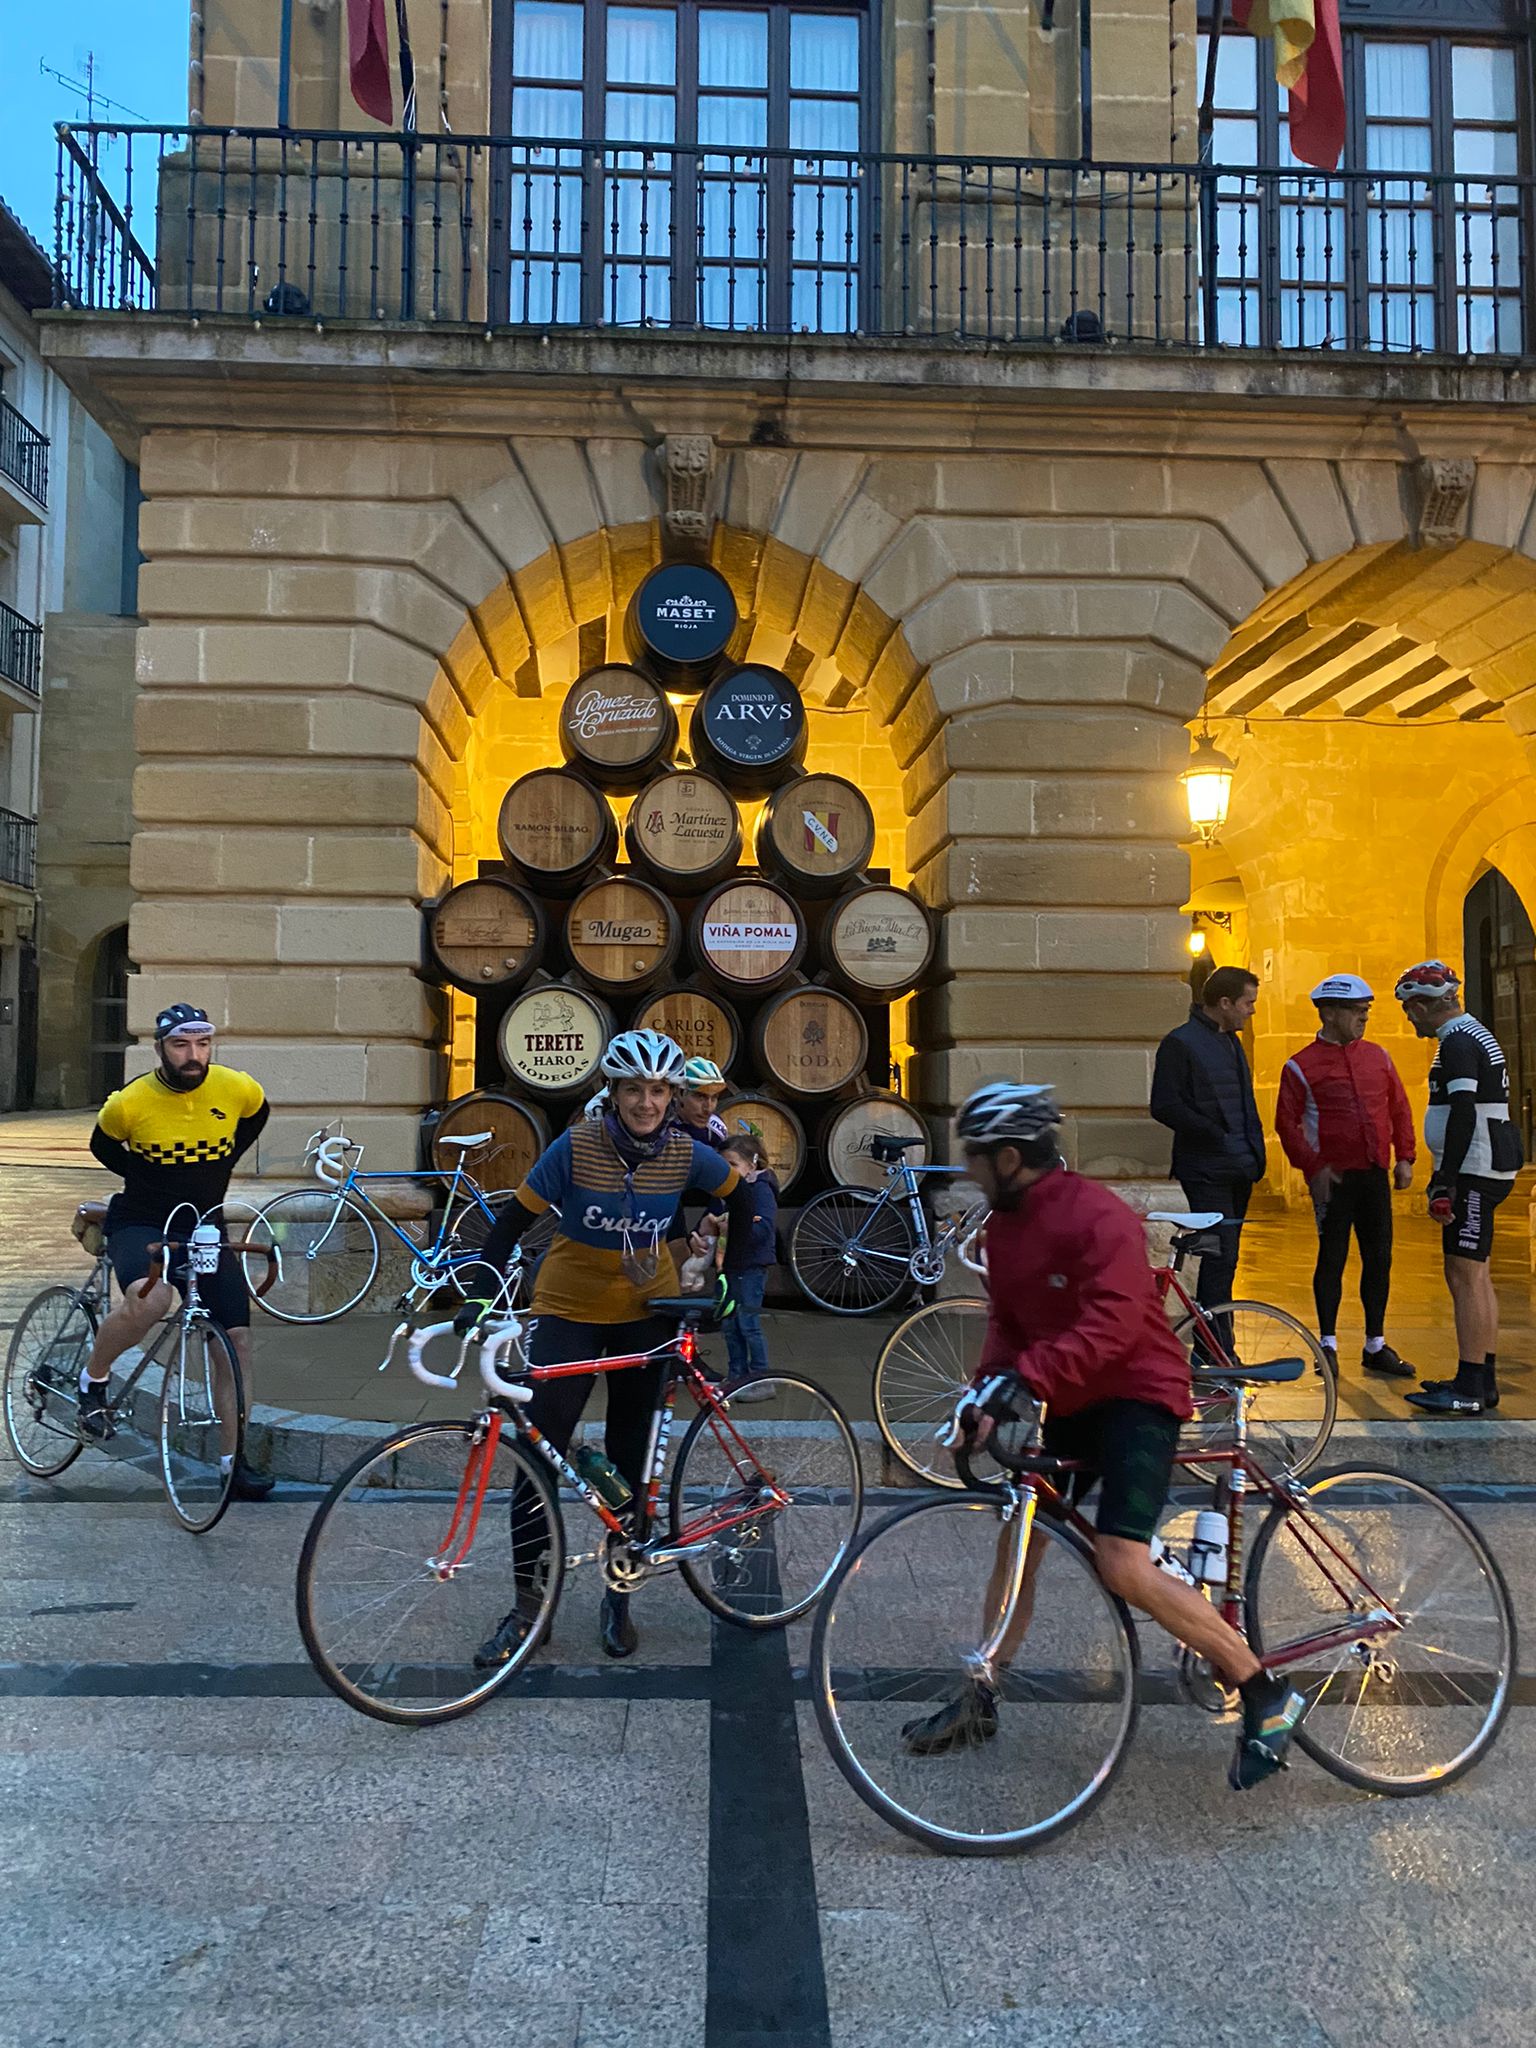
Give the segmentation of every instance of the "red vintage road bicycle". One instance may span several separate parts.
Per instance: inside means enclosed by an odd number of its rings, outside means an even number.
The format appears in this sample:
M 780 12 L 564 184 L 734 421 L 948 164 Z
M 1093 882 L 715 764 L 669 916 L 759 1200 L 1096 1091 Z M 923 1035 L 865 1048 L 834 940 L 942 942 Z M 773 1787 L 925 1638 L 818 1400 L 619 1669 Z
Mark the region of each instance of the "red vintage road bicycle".
M 899 1830 L 940 1851 L 985 1855 L 1031 1850 L 1078 1822 L 1102 1799 L 1121 1767 L 1137 1723 L 1139 1688 L 1161 1704 L 1157 1681 L 1141 1682 L 1138 1640 L 1129 1610 L 1101 1584 L 1093 1564 L 1091 1528 L 1069 1498 L 1077 1465 L 1029 1449 L 1042 1410 L 1000 1425 L 986 1448 L 1006 1469 L 1000 1485 L 925 1498 L 876 1524 L 837 1572 L 819 1609 L 811 1647 L 812 1690 L 820 1728 L 841 1773 L 869 1806 Z M 1352 1787 L 1397 1797 L 1451 1784 L 1488 1752 L 1510 1706 L 1517 1651 L 1514 1611 L 1501 1570 L 1474 1524 L 1435 1489 L 1378 1467 L 1338 1467 L 1301 1481 L 1269 1472 L 1246 1442 L 1250 1389 L 1282 1383 L 1304 1369 L 1295 1359 L 1230 1375 L 1233 1443 L 1190 1452 L 1183 1462 L 1213 1480 L 1213 1497 L 1182 1556 L 1175 1540 L 1158 1561 L 1205 1590 L 1270 1671 L 1285 1674 L 1310 1700 L 1294 1740 L 1305 1753 Z M 903 1736 L 916 1721 L 979 1679 L 998 1694 L 995 1732 L 947 1754 L 915 1755 Z M 1225 1711 L 1230 1698 L 1208 1666 L 1181 1651 L 1174 1693 L 1211 1712 Z M 1255 1494 L 1269 1507 L 1249 1556 L 1245 1552 L 1246 1505 Z
M 833 1397 L 799 1374 L 773 1374 L 768 1397 L 739 1408 L 736 1389 L 717 1383 L 699 1356 L 698 1336 L 715 1312 L 707 1301 L 683 1297 L 651 1301 L 650 1314 L 677 1318 L 677 1335 L 651 1351 L 547 1366 L 530 1366 L 522 1351 L 522 1324 L 511 1315 L 463 1339 L 452 1373 L 433 1373 L 422 1360 L 427 1346 L 452 1332 L 451 1322 L 408 1332 L 408 1364 L 418 1380 L 453 1389 L 472 1344 L 489 1404 L 468 1420 L 408 1426 L 363 1453 L 333 1484 L 306 1534 L 297 1570 L 298 1619 L 306 1647 L 321 1679 L 348 1704 L 377 1719 L 410 1725 L 450 1720 L 479 1706 L 523 1668 L 552 1625 L 566 1573 L 595 1561 L 608 1588 L 628 1593 L 673 1568 L 711 1613 L 749 1630 L 781 1628 L 812 1607 L 855 1538 L 862 1506 L 861 1462 L 852 1429 Z M 633 1500 L 615 1506 L 528 1418 L 524 1410 L 542 1381 L 638 1368 L 660 1362 L 663 1372 L 642 1487 Z M 516 1592 L 528 1630 L 508 1663 L 482 1670 L 474 1656 L 512 1606 Z M 563 1486 L 598 1522 L 596 1549 L 571 1555 L 558 1489 Z M 685 1391 L 696 1409 L 669 1475 L 668 1454 L 677 1399 Z
M 1249 1451 L 1273 1474 L 1303 1474 L 1316 1464 L 1327 1445 L 1337 1410 L 1337 1373 L 1333 1356 L 1298 1319 L 1274 1305 L 1243 1299 L 1204 1309 L 1195 1301 L 1183 1276 L 1184 1261 L 1215 1250 L 1219 1213 L 1154 1212 L 1147 1221 L 1173 1227 L 1167 1262 L 1153 1271 L 1158 1293 L 1190 1358 L 1196 1412 L 1180 1439 L 1193 1450 L 1230 1446 L 1235 1417 L 1228 1376 L 1241 1365 L 1260 1366 L 1294 1358 L 1303 1370 L 1290 1381 L 1250 1381 L 1247 1417 Z M 955 1489 L 961 1483 L 941 1439 L 958 1396 L 978 1372 L 988 1313 L 987 1298 L 981 1295 L 938 1299 L 905 1319 L 883 1344 L 873 1372 L 873 1413 L 892 1458 L 929 1484 Z M 960 1262 L 985 1279 L 985 1261 L 971 1240 L 960 1248 Z

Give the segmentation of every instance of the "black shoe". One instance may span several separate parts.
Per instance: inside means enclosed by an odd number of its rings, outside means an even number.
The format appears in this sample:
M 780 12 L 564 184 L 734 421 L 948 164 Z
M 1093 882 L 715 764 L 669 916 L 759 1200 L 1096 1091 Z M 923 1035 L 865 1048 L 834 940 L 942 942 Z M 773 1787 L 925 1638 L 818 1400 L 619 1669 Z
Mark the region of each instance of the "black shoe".
M 1377 1351 L 1362 1350 L 1362 1368 L 1367 1372 L 1386 1377 L 1409 1379 L 1416 1379 L 1416 1369 L 1406 1361 L 1389 1345 L 1384 1345 Z
M 932 1714 L 906 1723 L 901 1731 L 904 1745 L 911 1754 L 922 1756 L 946 1754 L 955 1749 L 973 1747 L 993 1738 L 998 1731 L 997 1690 L 979 1679 L 972 1679 L 954 1699 Z
M 1294 1731 L 1306 1713 L 1308 1704 L 1305 1695 L 1277 1680 L 1260 1691 L 1245 1692 L 1242 1701 L 1243 1724 L 1228 1775 L 1230 1787 L 1241 1792 L 1253 1787 L 1275 1772 L 1288 1767 L 1286 1756 Z
M 1496 1381 L 1496 1373 L 1483 1369 L 1481 1401 L 1484 1412 L 1498 1409 L 1500 1396 Z M 1457 1390 L 1456 1379 L 1426 1381 L 1421 1383 L 1421 1391 L 1452 1392 Z
M 535 1588 L 519 1588 L 514 1608 L 501 1620 L 494 1632 L 475 1652 L 473 1662 L 477 1670 L 495 1669 L 509 1662 L 517 1653 L 538 1621 L 541 1596 Z M 551 1621 L 547 1621 L 529 1651 L 531 1657 L 548 1639 Z
M 600 1610 L 600 1641 L 605 1654 L 614 1659 L 628 1658 L 638 1647 L 638 1632 L 629 1614 L 630 1595 L 609 1591 L 604 1594 Z
M 105 1441 L 114 1434 L 110 1400 L 110 1379 L 101 1381 L 88 1380 L 78 1393 L 79 1426 L 83 1435 L 97 1441 Z
M 230 1496 L 233 1501 L 259 1502 L 267 1500 L 273 1492 L 275 1481 L 273 1476 L 258 1472 L 241 1457 L 237 1457 L 234 1466 Z
M 1472 1396 L 1453 1382 L 1427 1383 L 1404 1397 L 1408 1403 L 1428 1414 L 1449 1417 L 1476 1417 L 1484 1413 L 1485 1405 L 1480 1393 Z

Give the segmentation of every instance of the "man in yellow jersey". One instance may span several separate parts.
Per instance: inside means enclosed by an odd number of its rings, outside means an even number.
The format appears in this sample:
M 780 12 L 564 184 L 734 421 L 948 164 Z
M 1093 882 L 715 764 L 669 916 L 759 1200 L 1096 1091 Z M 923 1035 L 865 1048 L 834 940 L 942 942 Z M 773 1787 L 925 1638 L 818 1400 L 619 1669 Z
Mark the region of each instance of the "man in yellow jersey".
M 197 1221 L 224 1202 L 235 1164 L 258 1137 L 270 1113 L 262 1088 L 250 1075 L 212 1062 L 214 1029 L 203 1009 L 179 1002 L 155 1018 L 156 1068 L 111 1095 L 101 1111 L 90 1141 L 93 1155 L 125 1184 L 108 1206 L 105 1241 L 122 1297 L 98 1332 L 79 1386 L 81 1428 L 91 1437 L 110 1432 L 108 1389 L 111 1363 L 126 1350 L 141 1343 L 173 1305 L 172 1285 L 163 1279 L 141 1300 L 135 1284 L 150 1272 L 150 1245 L 164 1236 L 173 1211 L 183 1204 L 171 1234 L 185 1241 Z M 209 1312 L 230 1334 L 250 1397 L 250 1300 L 237 1260 L 226 1252 L 215 1274 L 200 1278 L 200 1296 Z M 257 1501 L 270 1495 L 273 1483 L 241 1461 L 236 1462 L 232 1498 Z M 170 1274 L 179 1289 L 186 1265 L 183 1253 Z

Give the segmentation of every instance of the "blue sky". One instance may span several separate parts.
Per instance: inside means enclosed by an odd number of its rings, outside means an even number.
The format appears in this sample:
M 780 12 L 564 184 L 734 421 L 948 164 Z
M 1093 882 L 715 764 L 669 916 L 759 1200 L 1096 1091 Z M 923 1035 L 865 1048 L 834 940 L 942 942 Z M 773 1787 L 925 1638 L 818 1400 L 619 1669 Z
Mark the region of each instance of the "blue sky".
M 154 123 L 183 122 L 187 114 L 188 0 L 0 0 L 0 194 L 47 251 L 52 249 L 56 146 L 53 132 L 56 121 L 86 118 L 85 100 L 39 70 L 40 63 L 83 82 L 87 53 L 94 52 L 96 90 Z M 98 108 L 97 120 L 128 122 L 136 117 L 113 108 Z

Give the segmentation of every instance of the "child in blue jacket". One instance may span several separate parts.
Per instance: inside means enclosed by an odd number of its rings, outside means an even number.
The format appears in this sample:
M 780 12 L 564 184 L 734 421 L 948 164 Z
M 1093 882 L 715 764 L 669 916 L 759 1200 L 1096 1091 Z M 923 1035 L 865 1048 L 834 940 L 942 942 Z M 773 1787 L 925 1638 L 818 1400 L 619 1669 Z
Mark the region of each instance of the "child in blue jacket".
M 761 1315 L 768 1273 L 777 1262 L 778 1184 L 759 1141 L 749 1134 L 737 1134 L 718 1147 L 722 1155 L 737 1171 L 752 1206 L 749 1222 L 742 1213 L 741 1195 L 733 1224 L 725 1238 L 722 1266 L 735 1307 L 724 1323 L 731 1380 L 749 1382 L 768 1379 L 769 1369 Z M 767 1399 L 771 1389 L 748 1386 L 736 1399 Z M 705 1228 L 717 1219 L 705 1218 Z

